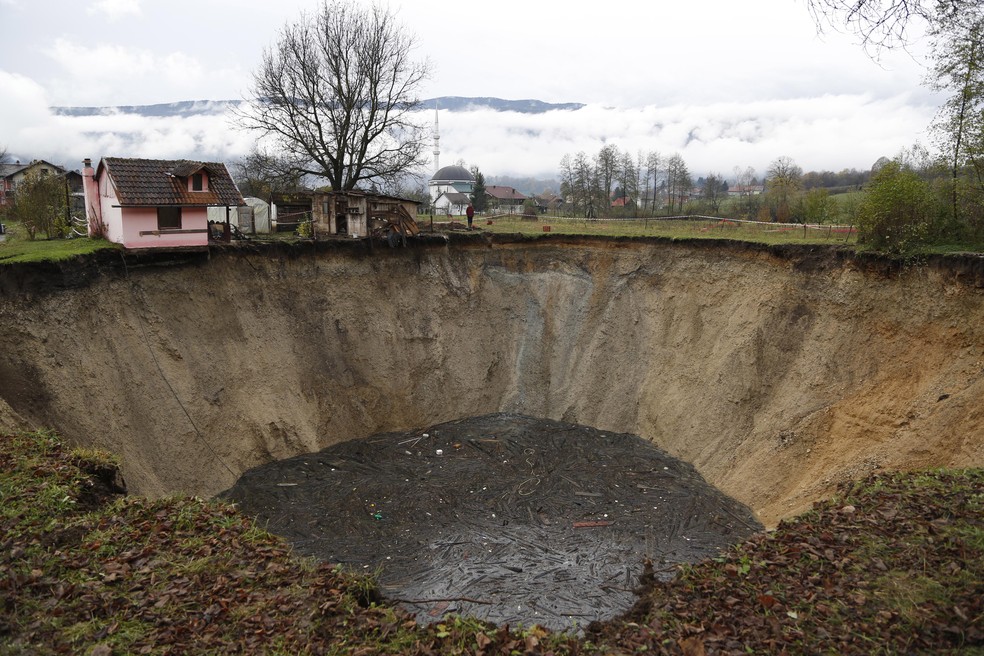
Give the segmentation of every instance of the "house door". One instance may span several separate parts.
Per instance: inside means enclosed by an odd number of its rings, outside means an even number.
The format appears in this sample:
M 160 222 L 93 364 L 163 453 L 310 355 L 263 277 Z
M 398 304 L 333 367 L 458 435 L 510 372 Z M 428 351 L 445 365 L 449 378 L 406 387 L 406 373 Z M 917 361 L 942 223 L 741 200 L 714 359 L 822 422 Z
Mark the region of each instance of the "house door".
M 347 216 L 348 204 L 344 198 L 337 198 L 335 204 L 335 212 L 336 234 L 348 234 Z

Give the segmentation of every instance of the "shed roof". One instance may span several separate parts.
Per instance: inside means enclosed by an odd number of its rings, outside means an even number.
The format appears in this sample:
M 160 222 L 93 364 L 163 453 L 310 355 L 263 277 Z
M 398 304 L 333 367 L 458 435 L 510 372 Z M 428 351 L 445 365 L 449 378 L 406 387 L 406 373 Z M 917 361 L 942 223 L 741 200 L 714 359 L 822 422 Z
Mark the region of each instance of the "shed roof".
M 199 162 L 184 160 L 160 160 L 106 157 L 100 163 L 97 178 L 105 169 L 115 185 L 120 204 L 124 206 L 156 206 L 169 205 L 192 206 L 225 206 L 246 204 L 223 163 Z M 209 178 L 208 191 L 188 191 L 186 177 L 205 169 Z

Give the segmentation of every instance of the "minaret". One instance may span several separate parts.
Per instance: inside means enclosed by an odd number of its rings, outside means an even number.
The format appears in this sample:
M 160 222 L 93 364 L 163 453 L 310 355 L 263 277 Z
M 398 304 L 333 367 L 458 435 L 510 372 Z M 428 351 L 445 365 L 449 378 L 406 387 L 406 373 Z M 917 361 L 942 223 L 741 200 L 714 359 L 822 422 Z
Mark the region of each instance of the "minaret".
M 434 141 L 434 148 L 433 152 L 434 158 L 434 167 L 435 173 L 440 170 L 439 157 L 440 153 L 439 144 L 440 137 L 439 134 L 438 113 L 437 100 L 435 100 L 435 119 L 433 135 Z

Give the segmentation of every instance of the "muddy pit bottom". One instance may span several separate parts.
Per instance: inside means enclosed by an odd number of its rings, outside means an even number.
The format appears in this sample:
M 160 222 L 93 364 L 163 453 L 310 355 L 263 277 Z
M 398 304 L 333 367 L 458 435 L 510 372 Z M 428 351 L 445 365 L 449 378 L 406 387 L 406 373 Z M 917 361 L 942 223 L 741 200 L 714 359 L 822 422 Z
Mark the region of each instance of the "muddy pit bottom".
M 509 414 L 495 414 L 449 422 L 421 430 L 388 433 L 337 444 L 322 451 L 271 463 L 246 472 L 234 487 L 218 496 L 237 502 L 243 512 L 256 516 L 270 531 L 288 538 L 298 552 L 364 572 L 378 572 L 381 595 L 416 614 L 419 622 L 430 623 L 452 612 L 512 626 L 537 624 L 555 630 L 576 630 L 592 621 L 612 619 L 632 606 L 645 559 L 651 560 L 658 576 L 671 577 L 674 563 L 699 561 L 763 528 L 749 509 L 707 484 L 691 465 L 672 457 L 638 436 L 608 432 L 573 424 Z

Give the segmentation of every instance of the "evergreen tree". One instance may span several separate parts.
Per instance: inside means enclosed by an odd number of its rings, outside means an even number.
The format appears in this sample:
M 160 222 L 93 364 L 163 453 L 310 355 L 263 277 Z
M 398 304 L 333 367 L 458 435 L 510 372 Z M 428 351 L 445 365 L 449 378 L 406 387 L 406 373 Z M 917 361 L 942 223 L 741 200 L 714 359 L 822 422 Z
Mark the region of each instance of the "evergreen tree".
M 485 212 L 488 208 L 488 197 L 486 191 L 485 178 L 477 166 L 472 166 L 471 171 L 474 178 L 474 182 L 471 197 L 472 204 L 476 212 Z

